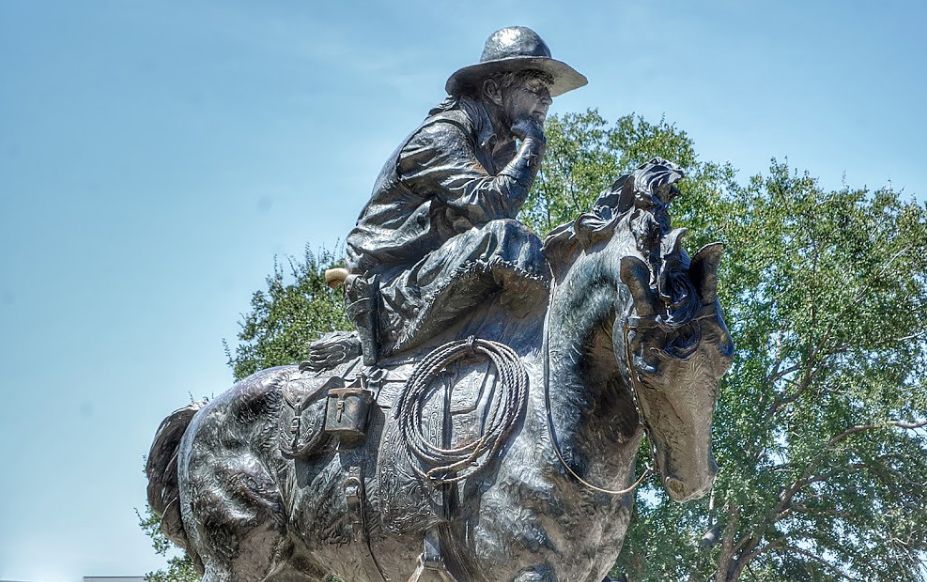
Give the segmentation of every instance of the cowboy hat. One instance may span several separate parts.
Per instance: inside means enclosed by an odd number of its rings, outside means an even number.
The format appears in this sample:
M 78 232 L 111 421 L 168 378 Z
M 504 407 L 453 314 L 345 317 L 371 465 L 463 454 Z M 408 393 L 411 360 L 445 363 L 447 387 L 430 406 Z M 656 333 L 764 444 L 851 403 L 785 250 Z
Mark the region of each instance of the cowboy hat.
M 587 84 L 587 78 L 565 63 L 551 58 L 549 48 L 537 33 L 526 27 L 514 26 L 500 29 L 492 34 L 486 41 L 479 63 L 459 69 L 448 78 L 445 88 L 449 95 L 457 95 L 464 89 L 494 73 L 527 70 L 537 70 L 550 74 L 554 83 L 548 88 L 552 97 L 559 95 Z

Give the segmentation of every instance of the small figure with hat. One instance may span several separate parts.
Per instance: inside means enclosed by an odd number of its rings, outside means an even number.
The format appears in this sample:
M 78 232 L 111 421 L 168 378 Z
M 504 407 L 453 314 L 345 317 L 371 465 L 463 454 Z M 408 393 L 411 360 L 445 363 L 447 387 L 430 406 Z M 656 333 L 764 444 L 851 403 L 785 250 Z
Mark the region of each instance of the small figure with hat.
M 586 78 L 568 65 L 552 58 L 548 47 L 536 32 L 524 27 L 507 27 L 493 33 L 487 40 L 479 63 L 458 70 L 446 81 L 447 99 L 435 108 L 388 159 L 376 181 L 372 195 L 346 240 L 348 257 L 346 287 L 348 314 L 357 327 L 365 364 L 372 365 L 381 357 L 415 346 L 451 325 L 463 313 L 472 309 L 494 293 L 516 315 L 545 300 L 549 277 L 538 237 L 515 218 L 526 199 L 540 167 L 546 143 L 543 126 L 552 97 L 587 84 Z

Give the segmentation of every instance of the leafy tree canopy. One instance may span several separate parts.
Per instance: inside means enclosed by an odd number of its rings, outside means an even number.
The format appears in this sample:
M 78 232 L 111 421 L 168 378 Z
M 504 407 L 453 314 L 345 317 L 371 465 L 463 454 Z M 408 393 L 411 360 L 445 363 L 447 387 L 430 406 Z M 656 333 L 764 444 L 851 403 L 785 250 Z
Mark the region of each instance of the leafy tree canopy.
M 344 314 L 343 297 L 340 291 L 332 291 L 325 283 L 324 270 L 341 264 L 331 251 L 323 250 L 317 254 L 312 252 L 307 244 L 302 261 L 290 256 L 285 267 L 275 260 L 273 273 L 266 279 L 267 289 L 256 291 L 251 298 L 251 310 L 243 319 L 234 353 L 226 344 L 226 354 L 235 379 L 239 380 L 265 368 L 296 363 L 305 358 L 309 343 L 327 332 L 352 329 Z

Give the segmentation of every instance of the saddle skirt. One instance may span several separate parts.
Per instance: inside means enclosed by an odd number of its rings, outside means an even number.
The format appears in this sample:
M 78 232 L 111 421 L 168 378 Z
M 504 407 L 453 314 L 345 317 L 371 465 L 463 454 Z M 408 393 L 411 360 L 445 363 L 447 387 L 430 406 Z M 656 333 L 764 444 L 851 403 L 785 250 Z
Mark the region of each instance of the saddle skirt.
M 372 394 L 373 400 L 366 441 L 349 443 L 352 457 L 359 455 L 376 468 L 365 485 L 384 529 L 396 533 L 418 533 L 449 519 L 448 507 L 467 507 L 462 496 L 465 488 L 470 494 L 479 489 L 469 485 L 485 478 L 492 479 L 496 459 L 490 459 L 476 472 L 466 479 L 467 487 L 439 485 L 422 477 L 420 461 L 411 453 L 396 414 L 406 384 L 421 358 L 397 364 L 388 368 L 365 368 L 357 358 L 328 372 L 295 371 L 282 380 L 281 390 L 282 400 L 278 431 L 280 452 L 288 459 L 308 459 L 344 449 L 345 445 L 326 433 L 326 411 L 329 393 L 356 383 L 359 374 L 364 374 L 364 385 Z M 498 399 L 502 391 L 499 374 L 491 360 L 483 356 L 474 355 L 451 363 L 435 374 L 413 404 L 420 409 L 419 432 L 423 441 L 442 449 L 460 448 L 483 437 L 498 407 Z M 448 495 L 461 496 L 458 502 L 449 502 Z
M 382 386 L 378 400 L 384 410 L 385 424 L 377 451 L 378 506 L 384 529 L 397 534 L 420 532 L 449 519 L 462 517 L 448 513 L 466 505 L 462 497 L 464 488 L 472 494 L 477 489 L 470 486 L 484 478 L 492 479 L 496 459 L 491 459 L 459 485 L 442 485 L 421 476 L 426 469 L 410 449 L 409 436 L 402 433 L 403 427 L 396 414 L 406 382 L 413 371 L 412 365 L 403 368 L 402 373 L 390 372 Z M 489 360 L 473 358 L 451 364 L 429 383 L 428 387 L 412 405 L 419 408 L 418 437 L 432 447 L 449 450 L 465 447 L 484 436 L 500 392 L 499 377 Z M 449 497 L 459 497 L 456 502 Z

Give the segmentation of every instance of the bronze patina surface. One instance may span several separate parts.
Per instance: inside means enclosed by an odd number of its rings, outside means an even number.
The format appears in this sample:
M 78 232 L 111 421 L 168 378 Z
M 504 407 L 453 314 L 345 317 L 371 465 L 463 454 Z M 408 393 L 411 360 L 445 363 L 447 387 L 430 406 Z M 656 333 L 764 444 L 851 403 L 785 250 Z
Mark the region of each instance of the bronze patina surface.
M 717 470 L 709 447 L 718 382 L 730 364 L 733 348 L 716 295 L 720 244 L 707 245 L 690 258 L 681 245 L 684 230 L 672 228 L 668 207 L 684 175 L 673 163 L 656 158 L 615 182 L 584 215 L 554 230 L 543 243 L 516 218 L 541 164 L 545 145 L 543 125 L 551 97 L 586 84 L 581 74 L 554 58 L 536 32 L 511 26 L 490 36 L 479 64 L 461 68 L 447 81 L 448 99 L 433 110 L 388 159 L 348 241 L 348 271 L 331 275 L 332 282 L 344 282 L 348 312 L 358 332 L 333 334 L 314 344 L 306 364 L 259 371 L 205 405 L 191 405 L 167 417 L 156 435 L 147 464 L 149 503 L 162 517 L 165 534 L 188 551 L 208 581 L 321 580 L 333 573 L 346 580 L 604 581 L 619 552 L 631 516 L 637 449 L 645 433 L 651 442 L 653 467 L 672 499 L 685 502 L 708 491 Z

